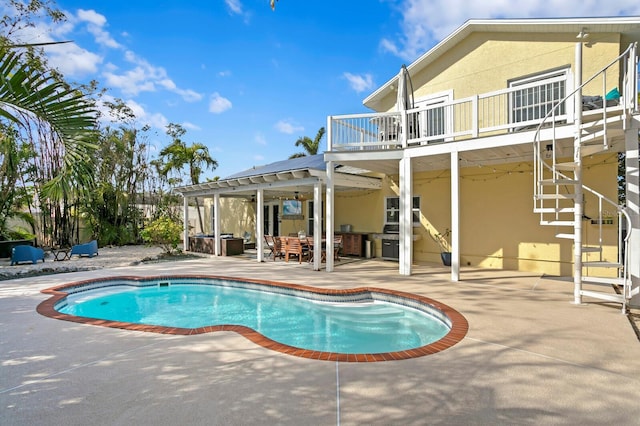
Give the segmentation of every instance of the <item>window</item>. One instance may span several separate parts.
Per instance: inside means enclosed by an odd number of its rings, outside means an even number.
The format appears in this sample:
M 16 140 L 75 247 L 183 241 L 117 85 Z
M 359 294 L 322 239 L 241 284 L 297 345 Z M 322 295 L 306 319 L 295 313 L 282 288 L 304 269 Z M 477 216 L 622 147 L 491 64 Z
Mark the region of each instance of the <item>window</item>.
M 566 89 L 567 77 L 569 69 L 567 68 L 515 80 L 509 82 L 509 87 L 514 88 L 521 86 L 526 86 L 519 90 L 512 92 L 510 101 L 511 103 L 511 122 L 516 123 L 542 119 L 561 100 L 566 96 Z M 564 103 L 556 111 L 556 115 L 564 115 L 566 111 Z
M 385 197 L 385 224 L 399 224 L 400 210 L 400 202 L 399 197 Z M 417 196 L 412 198 L 413 225 L 420 225 L 420 197 Z
M 307 215 L 308 219 L 307 228 L 307 235 L 312 236 L 314 235 L 314 201 L 310 200 L 307 203 Z M 322 202 L 320 216 L 320 222 L 322 223 L 322 227 L 323 233 L 325 228 L 323 218 L 325 206 L 324 199 Z

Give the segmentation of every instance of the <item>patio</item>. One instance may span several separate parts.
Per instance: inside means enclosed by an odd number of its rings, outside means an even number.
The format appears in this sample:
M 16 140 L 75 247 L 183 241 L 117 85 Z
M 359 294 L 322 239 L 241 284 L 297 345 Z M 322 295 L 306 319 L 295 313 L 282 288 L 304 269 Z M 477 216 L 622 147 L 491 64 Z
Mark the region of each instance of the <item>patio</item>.
M 0 281 L 0 344 L 3 349 L 0 359 L 0 425 L 49 424 L 371 424 L 635 424 L 640 414 L 636 393 L 640 387 L 640 344 L 627 317 L 620 314 L 619 305 L 593 302 L 581 306 L 571 305 L 573 285 L 570 281 L 508 271 L 465 270 L 464 281 L 450 283 L 449 270 L 438 265 L 416 265 L 413 276 L 397 276 L 397 263 L 369 259 L 338 264 L 333 273 L 314 272 L 305 262 L 255 262 L 239 257 L 207 257 L 185 261 L 135 265 Z M 44 288 L 90 277 L 173 274 L 209 274 L 265 279 L 332 288 L 367 286 L 384 287 L 420 294 L 450 305 L 466 317 L 470 326 L 467 336 L 453 347 L 437 354 L 409 360 L 363 364 L 316 361 L 284 355 L 262 348 L 231 332 L 183 336 L 161 335 L 83 325 L 46 318 L 36 313 L 35 307 L 49 296 L 39 293 Z

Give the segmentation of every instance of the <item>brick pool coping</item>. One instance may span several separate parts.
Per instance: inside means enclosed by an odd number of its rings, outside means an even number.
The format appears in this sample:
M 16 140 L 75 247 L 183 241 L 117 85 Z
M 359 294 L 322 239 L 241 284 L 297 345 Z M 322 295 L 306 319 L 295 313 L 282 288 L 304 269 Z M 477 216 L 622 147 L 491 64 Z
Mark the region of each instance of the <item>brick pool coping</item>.
M 362 287 L 350 289 L 328 289 L 273 281 L 211 275 L 165 275 L 148 277 L 132 276 L 118 276 L 85 280 L 66 284 L 43 290 L 42 293 L 53 295 L 38 305 L 36 310 L 40 314 L 47 317 L 84 324 L 137 331 L 186 336 L 221 331 L 230 331 L 238 333 L 254 343 L 268 349 L 285 354 L 309 359 L 346 362 L 374 362 L 400 360 L 420 357 L 440 352 L 455 345 L 465 337 L 468 331 L 468 323 L 465 317 L 454 309 L 433 299 L 410 293 L 387 289 L 371 287 Z M 64 314 L 54 308 L 74 290 L 81 291 L 83 287 L 100 288 L 99 284 L 125 280 L 136 282 L 174 280 L 190 280 L 223 280 L 227 282 L 254 284 L 275 288 L 292 295 L 302 292 L 318 296 L 318 300 L 325 297 L 334 298 L 373 294 L 404 299 L 434 308 L 450 321 L 450 331 L 442 338 L 429 344 L 416 348 L 400 351 L 369 354 L 346 354 L 302 349 L 277 342 L 246 326 L 234 325 L 219 325 L 194 328 L 185 328 L 149 325 L 90 318 Z

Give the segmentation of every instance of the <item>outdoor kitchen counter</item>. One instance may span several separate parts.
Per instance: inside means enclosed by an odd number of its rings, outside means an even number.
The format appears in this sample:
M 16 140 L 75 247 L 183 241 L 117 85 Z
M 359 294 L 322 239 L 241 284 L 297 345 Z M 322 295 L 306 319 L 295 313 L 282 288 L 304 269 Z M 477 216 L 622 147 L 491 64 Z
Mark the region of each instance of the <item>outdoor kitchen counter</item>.
M 373 239 L 398 240 L 399 240 L 399 234 L 385 233 L 376 233 L 374 234 L 370 234 Z M 421 235 L 417 235 L 415 234 L 413 235 L 412 236 L 412 241 L 416 241 L 421 239 Z

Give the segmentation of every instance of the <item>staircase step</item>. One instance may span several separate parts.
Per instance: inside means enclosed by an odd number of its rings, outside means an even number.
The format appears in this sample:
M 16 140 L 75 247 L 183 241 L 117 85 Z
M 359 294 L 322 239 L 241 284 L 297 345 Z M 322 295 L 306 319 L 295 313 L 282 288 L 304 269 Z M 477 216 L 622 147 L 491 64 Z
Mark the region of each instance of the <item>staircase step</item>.
M 576 198 L 576 194 L 539 194 L 536 198 L 543 200 L 557 200 L 562 199 L 567 200 Z
M 587 276 L 583 276 L 582 281 L 587 283 L 601 285 L 624 285 L 625 281 L 624 278 L 618 277 L 601 277 Z
M 582 132 L 581 141 L 583 144 L 586 143 L 593 142 L 597 140 L 601 140 L 606 136 L 606 132 L 604 130 L 600 129 L 601 130 L 589 131 L 585 132 L 585 131 Z
M 609 148 L 610 147 L 605 145 L 601 143 L 600 144 L 590 145 L 583 145 L 581 148 L 581 156 L 583 157 L 603 152 L 608 150 Z
M 575 235 L 573 234 L 564 233 L 560 233 L 555 235 L 556 238 L 565 239 L 571 239 L 571 240 L 575 239 Z
M 623 294 L 607 293 L 599 292 L 595 291 L 581 290 L 580 293 L 583 296 L 585 296 L 613 302 L 623 303 L 625 302 L 625 298 Z
M 550 207 L 543 207 L 539 208 L 534 208 L 534 213 L 574 213 L 576 208 L 572 207 L 564 207 L 560 208 Z
M 583 267 L 587 267 L 591 268 L 595 267 L 610 268 L 620 268 L 623 266 L 622 264 L 617 262 L 597 261 L 586 261 L 588 262 L 583 262 Z
M 602 248 L 599 246 L 583 246 L 582 248 L 582 252 L 584 253 L 601 252 L 602 252 Z
M 570 179 L 566 179 L 562 178 L 564 179 L 543 179 L 538 182 L 542 185 L 577 185 L 579 182 L 575 180 Z
M 572 171 L 576 170 L 578 167 L 577 163 L 573 162 L 569 162 L 565 163 L 558 163 L 555 165 L 555 169 L 557 170 Z
M 555 220 L 549 221 L 541 220 L 539 225 L 548 226 L 569 226 L 573 227 L 575 223 L 574 221 L 567 221 Z

